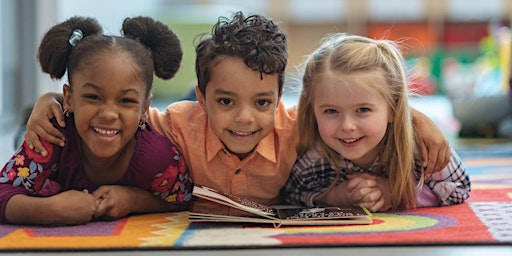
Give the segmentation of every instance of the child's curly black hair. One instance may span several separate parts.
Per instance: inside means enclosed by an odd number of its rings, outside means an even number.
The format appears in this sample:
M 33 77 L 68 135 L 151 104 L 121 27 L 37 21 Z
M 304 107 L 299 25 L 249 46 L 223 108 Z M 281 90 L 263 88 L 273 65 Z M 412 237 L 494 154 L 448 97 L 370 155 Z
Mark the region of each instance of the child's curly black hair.
M 288 56 L 287 47 L 287 37 L 283 30 L 271 20 L 261 15 L 253 15 L 245 17 L 242 12 L 236 12 L 231 20 L 225 17 L 220 17 L 217 22 L 213 27 L 210 37 L 201 40 L 196 47 L 196 61 L 195 66 L 199 90 L 204 94 L 206 89 L 206 85 L 210 78 L 211 68 L 211 63 L 218 55 L 224 55 L 241 58 L 248 67 L 263 74 L 278 74 L 278 81 L 279 91 L 281 94 L 284 82 L 284 74 L 287 63 Z
M 44 36 L 38 50 L 38 58 L 43 72 L 47 73 L 54 79 L 60 79 L 67 73 L 69 83 L 72 84 L 72 76 L 76 71 L 86 68 L 86 63 L 100 54 L 117 50 L 128 54 L 138 68 L 139 75 L 147 86 L 146 95 L 150 94 L 153 84 L 153 74 L 163 79 L 171 79 L 179 69 L 183 55 L 180 41 L 176 34 L 166 25 L 161 22 L 148 17 L 140 17 L 127 18 L 123 21 L 122 32 L 123 36 L 113 36 L 103 35 L 103 30 L 95 18 L 75 16 L 51 28 Z M 83 38 L 79 39 L 75 46 L 70 44 L 70 38 L 77 29 L 81 33 Z

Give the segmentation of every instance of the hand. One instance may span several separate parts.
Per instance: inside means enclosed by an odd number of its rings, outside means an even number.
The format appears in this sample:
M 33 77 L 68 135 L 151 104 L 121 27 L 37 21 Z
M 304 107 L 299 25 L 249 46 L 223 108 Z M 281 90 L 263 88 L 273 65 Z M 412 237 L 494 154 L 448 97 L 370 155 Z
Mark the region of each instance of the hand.
M 369 193 L 363 197 L 359 205 L 363 206 L 372 212 L 386 211 L 392 208 L 391 199 L 391 195 L 388 182 L 388 179 L 380 176 L 374 176 L 366 173 L 364 177 L 360 176 L 356 179 L 371 177 L 369 178 L 374 181 L 377 189 L 378 193 Z M 373 186 L 375 184 L 369 183 Z
M 376 177 L 366 173 L 359 173 L 348 176 L 348 180 L 342 182 L 335 186 L 317 199 L 318 202 L 329 206 L 348 206 L 359 205 L 364 206 L 371 211 L 375 211 L 381 208 L 383 204 L 382 197 L 382 192 L 380 191 Z
M 92 194 L 99 202 L 98 209 L 94 217 L 99 217 L 106 220 L 114 220 L 119 219 L 133 212 L 132 208 L 131 206 L 135 203 L 136 195 L 137 188 L 127 187 L 128 186 L 108 185 L 104 185 L 95 190 Z
M 387 179 L 379 176 L 375 176 L 367 173 L 363 173 L 357 174 L 350 175 L 346 188 L 353 202 L 353 205 L 363 206 L 372 212 L 375 212 L 388 210 L 391 208 L 390 195 Z
M 64 117 L 61 108 L 61 103 L 58 101 L 63 99 L 59 94 L 47 93 L 40 97 L 37 101 L 27 122 L 27 130 L 25 134 L 25 140 L 28 146 L 35 151 L 40 153 L 42 156 L 46 156 L 47 152 L 40 141 L 39 137 L 51 143 L 63 146 L 65 142 L 63 134 L 59 130 L 54 127 L 50 121 L 51 118 L 55 117 L 58 123 L 61 127 L 65 127 Z
M 67 225 L 74 225 L 83 224 L 89 222 L 94 217 L 98 207 L 97 200 L 90 194 L 86 190 L 82 191 L 73 190 L 69 190 L 51 197 L 51 203 L 54 214 L 54 216 L 51 216 L 55 223 Z
M 414 128 L 416 129 L 417 139 L 417 143 L 423 159 L 423 166 L 425 169 L 425 174 L 428 176 L 435 172 L 442 170 L 447 165 L 450 160 L 451 154 L 448 141 L 434 122 L 429 118 L 418 111 L 413 111 Z

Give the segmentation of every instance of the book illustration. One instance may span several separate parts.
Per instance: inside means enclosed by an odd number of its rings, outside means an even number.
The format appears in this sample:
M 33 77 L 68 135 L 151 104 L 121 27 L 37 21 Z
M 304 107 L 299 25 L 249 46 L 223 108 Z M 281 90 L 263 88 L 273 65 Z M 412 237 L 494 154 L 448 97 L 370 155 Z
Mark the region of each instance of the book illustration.
M 354 212 L 354 208 L 347 208 L 345 209 L 337 207 L 315 207 L 313 208 L 306 208 L 286 209 L 282 209 L 278 210 L 278 214 L 281 219 L 332 219 L 352 217 L 360 215 L 367 215 L 363 212 Z

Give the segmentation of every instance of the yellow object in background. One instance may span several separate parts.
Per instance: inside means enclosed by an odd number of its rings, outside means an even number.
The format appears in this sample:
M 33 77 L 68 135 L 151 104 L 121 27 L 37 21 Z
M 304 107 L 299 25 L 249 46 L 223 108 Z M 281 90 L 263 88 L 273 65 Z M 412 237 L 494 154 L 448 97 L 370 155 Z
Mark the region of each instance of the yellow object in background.
M 511 59 L 511 33 L 510 28 L 504 26 L 500 28 L 499 35 L 499 52 L 500 66 L 502 77 L 502 90 L 506 93 L 509 89 L 510 85 L 509 85 L 511 70 L 510 71 L 511 65 L 510 63 Z

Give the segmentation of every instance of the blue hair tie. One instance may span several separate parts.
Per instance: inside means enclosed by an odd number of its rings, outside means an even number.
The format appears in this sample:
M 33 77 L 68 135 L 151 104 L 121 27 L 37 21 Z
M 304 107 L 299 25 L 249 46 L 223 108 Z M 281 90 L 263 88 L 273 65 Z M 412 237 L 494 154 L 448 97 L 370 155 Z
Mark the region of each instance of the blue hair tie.
M 71 46 L 76 46 L 76 45 L 83 37 L 83 32 L 79 29 L 75 29 L 70 37 L 68 41 Z

